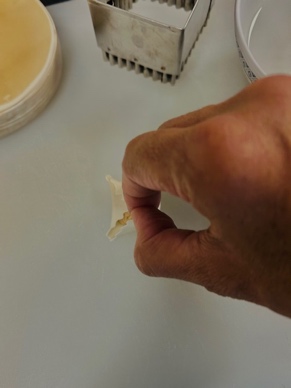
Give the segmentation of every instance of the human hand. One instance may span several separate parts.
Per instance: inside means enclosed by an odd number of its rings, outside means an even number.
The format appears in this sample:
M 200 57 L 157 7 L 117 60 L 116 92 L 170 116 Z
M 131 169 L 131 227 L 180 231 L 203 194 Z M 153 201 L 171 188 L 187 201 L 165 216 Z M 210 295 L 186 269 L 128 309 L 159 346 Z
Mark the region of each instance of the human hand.
M 123 163 L 123 187 L 125 199 L 134 221 L 137 232 L 135 258 L 138 268 L 147 275 L 177 278 L 201 285 L 218 294 L 246 300 L 266 306 L 275 311 L 291 317 L 291 77 L 275 76 L 258 81 L 227 101 L 185 115 L 166 122 L 156 131 L 145 133 L 132 140 L 127 147 Z M 172 219 L 157 209 L 160 201 L 161 192 L 168 192 L 181 198 L 188 202 L 211 222 L 209 229 L 197 232 L 177 229 Z

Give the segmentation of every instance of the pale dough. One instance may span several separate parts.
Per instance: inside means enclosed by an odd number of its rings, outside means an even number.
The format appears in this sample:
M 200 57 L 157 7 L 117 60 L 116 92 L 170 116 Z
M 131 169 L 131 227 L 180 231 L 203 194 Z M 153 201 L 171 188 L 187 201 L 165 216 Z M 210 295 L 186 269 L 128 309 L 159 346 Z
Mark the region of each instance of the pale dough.
M 55 26 L 47 10 L 39 0 L 0 0 L 0 138 L 20 128 L 39 115 L 49 102 L 56 91 L 60 81 L 62 64 L 61 51 Z
M 124 200 L 121 182 L 115 179 L 108 175 L 105 177 L 109 184 L 111 192 L 112 204 L 112 212 L 110 228 L 108 232 L 107 231 L 107 236 L 110 240 L 114 240 L 117 235 L 126 227 L 128 223 L 131 219 L 130 213 L 128 212 L 126 204 Z
M 52 37 L 51 28 L 48 17 L 44 8 L 38 0 L 0 0 L 0 99 L 0 105 L 9 102 L 19 95 L 28 87 L 41 71 L 45 64 L 49 53 Z

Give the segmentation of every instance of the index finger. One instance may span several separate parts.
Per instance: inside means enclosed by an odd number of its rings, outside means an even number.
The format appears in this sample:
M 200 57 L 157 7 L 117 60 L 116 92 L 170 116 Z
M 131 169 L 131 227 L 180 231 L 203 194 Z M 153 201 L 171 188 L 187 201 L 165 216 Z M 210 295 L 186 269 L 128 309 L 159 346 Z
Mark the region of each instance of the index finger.
M 187 165 L 187 157 L 185 153 L 185 149 L 188 141 L 185 137 L 187 131 L 207 120 L 223 112 L 226 107 L 222 104 L 206 106 L 193 112 L 177 117 L 166 122 L 160 126 L 158 131 L 154 131 L 143 134 L 132 140 L 127 147 L 123 161 L 123 189 L 125 200 L 130 211 L 136 207 L 151 206 L 158 207 L 160 202 L 160 191 L 166 191 L 187 201 L 190 199 L 188 193 L 189 189 L 186 184 L 187 180 L 183 175 Z
M 184 139 L 183 132 L 186 130 L 178 128 L 170 131 L 155 131 L 146 133 L 135 138 L 128 144 L 123 161 L 123 190 L 125 200 L 130 211 L 137 207 L 153 206 L 158 207 L 160 202 L 160 195 L 161 191 L 165 191 L 182 198 L 188 200 L 186 189 L 183 189 L 183 182 L 186 183 L 186 179 L 183 179 L 186 161 L 186 156 L 184 150 Z

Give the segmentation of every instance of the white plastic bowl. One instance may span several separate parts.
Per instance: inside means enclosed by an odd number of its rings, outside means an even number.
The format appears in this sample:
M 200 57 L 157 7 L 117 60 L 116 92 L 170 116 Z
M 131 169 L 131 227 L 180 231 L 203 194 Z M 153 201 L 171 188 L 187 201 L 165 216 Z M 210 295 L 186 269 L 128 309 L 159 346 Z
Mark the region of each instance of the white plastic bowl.
M 236 0 L 235 9 L 235 27 L 237 43 L 244 70 L 248 78 L 251 82 L 259 78 L 273 74 L 291 74 L 291 0 Z

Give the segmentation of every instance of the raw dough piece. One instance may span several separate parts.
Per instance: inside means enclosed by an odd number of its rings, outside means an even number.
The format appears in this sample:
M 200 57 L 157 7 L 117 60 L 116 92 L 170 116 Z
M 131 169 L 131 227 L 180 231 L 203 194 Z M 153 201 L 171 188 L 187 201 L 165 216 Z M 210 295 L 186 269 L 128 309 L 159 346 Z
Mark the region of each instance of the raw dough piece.
M 128 212 L 126 204 L 124 200 L 121 182 L 115 179 L 108 175 L 107 174 L 106 179 L 110 186 L 112 201 L 112 212 L 111 223 L 109 231 L 107 232 L 107 236 L 112 242 L 115 238 L 124 228 L 131 219 L 130 213 Z
M 47 104 L 56 90 L 60 79 L 61 69 L 61 55 L 55 26 L 48 12 L 39 0 L 0 0 L 0 137 L 9 133 L 19 128 L 35 117 Z

